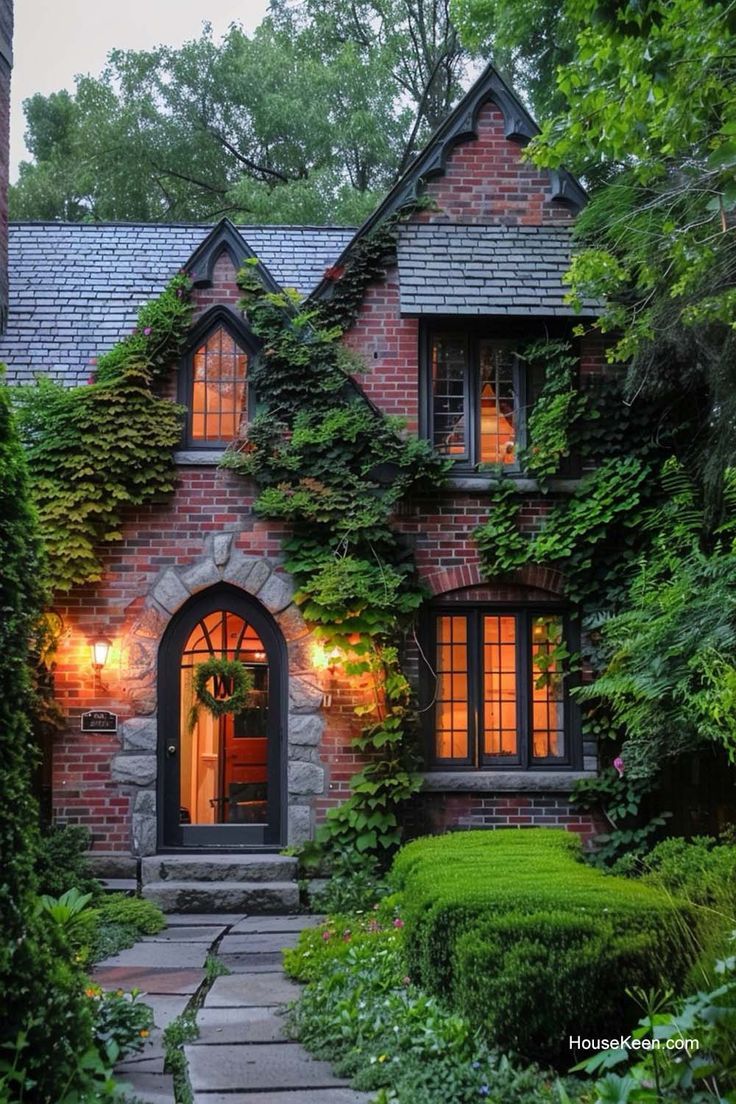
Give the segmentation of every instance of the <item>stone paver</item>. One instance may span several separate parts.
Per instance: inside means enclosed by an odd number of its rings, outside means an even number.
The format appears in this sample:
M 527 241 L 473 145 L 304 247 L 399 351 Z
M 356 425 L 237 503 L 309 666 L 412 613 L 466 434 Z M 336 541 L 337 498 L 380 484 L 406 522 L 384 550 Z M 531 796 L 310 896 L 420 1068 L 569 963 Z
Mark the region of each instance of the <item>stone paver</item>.
M 197 1014 L 197 1023 L 199 1027 L 199 1038 L 193 1042 L 193 1046 L 218 1043 L 256 1043 L 286 1041 L 283 1016 L 272 1008 L 201 1008 Z
M 174 1104 L 175 1099 L 174 1094 L 173 1079 L 170 1075 L 142 1072 L 131 1072 L 126 1070 L 121 1073 L 120 1084 L 129 1090 L 129 1094 L 149 1104 Z
M 346 1085 L 346 1080 L 335 1077 L 329 1063 L 314 1059 L 300 1046 L 287 1043 L 263 1044 L 254 1045 L 244 1044 L 208 1046 L 186 1046 L 185 1051 L 189 1067 L 189 1077 L 193 1090 L 214 1090 L 243 1091 L 314 1088 L 319 1089 Z
M 119 1082 L 145 1104 L 174 1104 L 172 1077 L 164 1073 L 163 1028 L 190 1005 L 205 976 L 201 967 L 210 948 L 217 943 L 219 958 L 234 972 L 215 979 L 196 1014 L 199 1037 L 184 1047 L 195 1104 L 368 1104 L 370 1094 L 357 1093 L 333 1073 L 329 1063 L 313 1059 L 301 1045 L 287 1036 L 283 1007 L 299 997 L 300 987 L 286 978 L 281 967 L 283 948 L 295 946 L 300 931 L 319 922 L 320 917 L 288 916 L 171 916 L 167 930 L 98 965 L 94 978 L 105 988 L 139 988 L 154 1012 L 155 1027 L 147 1049 L 126 1059 L 118 1068 Z
M 284 948 L 296 946 L 299 936 L 298 932 L 291 932 L 287 933 L 264 933 L 226 934 L 221 941 L 218 949 L 219 953 L 262 953 L 275 952 L 280 954 Z
M 171 995 L 151 994 L 146 992 L 143 1002 L 153 1009 L 155 1026 L 162 1031 L 175 1019 L 185 1011 L 190 999 L 189 995 Z
M 102 965 L 93 970 L 93 978 L 103 989 L 110 990 L 120 988 L 128 990 L 137 987 L 142 993 L 163 994 L 194 994 L 204 979 L 205 971 L 198 969 L 180 969 L 172 968 L 156 969 L 139 966 L 108 966 Z
M 322 922 L 323 917 L 296 915 L 285 915 L 267 916 L 248 916 L 241 919 L 230 927 L 229 935 L 237 935 L 246 933 L 299 932 L 308 927 L 315 926 Z
M 223 976 L 217 978 L 205 999 L 204 1007 L 271 1007 L 283 1005 L 298 998 L 300 991 L 300 987 L 286 978 L 282 972 L 273 971 L 255 974 Z
M 168 927 L 156 935 L 144 937 L 141 942 L 146 943 L 154 942 L 159 943 L 196 943 L 201 942 L 210 945 L 227 929 L 222 925 L 210 925 L 202 926 L 194 925 L 188 926 L 179 925 Z
M 242 911 L 235 913 L 212 913 L 190 914 L 175 914 L 167 915 L 166 919 L 168 927 L 196 927 L 212 925 L 230 927 L 245 919 L 245 915 Z
M 203 968 L 209 949 L 209 944 L 204 943 L 154 942 L 138 942 L 132 947 L 121 951 L 116 955 L 108 958 L 105 965 L 106 969 L 126 966 L 152 968 L 158 970 L 164 968 Z

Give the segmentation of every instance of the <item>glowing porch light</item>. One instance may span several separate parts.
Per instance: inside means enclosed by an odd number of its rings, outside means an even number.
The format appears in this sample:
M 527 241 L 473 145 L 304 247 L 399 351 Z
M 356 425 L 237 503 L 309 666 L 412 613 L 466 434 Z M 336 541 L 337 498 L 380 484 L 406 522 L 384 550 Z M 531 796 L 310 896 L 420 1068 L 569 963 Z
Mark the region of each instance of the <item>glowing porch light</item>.
M 94 639 L 91 645 L 93 669 L 97 672 L 101 672 L 107 664 L 109 653 L 112 643 L 109 639 L 103 636 L 99 636 Z

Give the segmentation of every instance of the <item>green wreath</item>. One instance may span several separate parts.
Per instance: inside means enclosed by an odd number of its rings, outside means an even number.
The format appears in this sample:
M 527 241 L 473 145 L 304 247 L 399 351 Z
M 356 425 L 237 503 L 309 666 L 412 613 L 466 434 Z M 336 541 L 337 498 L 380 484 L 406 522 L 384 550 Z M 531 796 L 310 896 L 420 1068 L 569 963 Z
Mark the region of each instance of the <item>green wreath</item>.
M 253 675 L 240 661 L 213 658 L 196 666 L 193 681 L 193 690 L 196 703 L 194 707 L 195 712 L 200 705 L 215 717 L 242 712 L 248 706 L 248 700 L 254 685 Z M 232 682 L 232 691 L 227 698 L 216 698 L 207 688 L 207 684 L 213 677 Z

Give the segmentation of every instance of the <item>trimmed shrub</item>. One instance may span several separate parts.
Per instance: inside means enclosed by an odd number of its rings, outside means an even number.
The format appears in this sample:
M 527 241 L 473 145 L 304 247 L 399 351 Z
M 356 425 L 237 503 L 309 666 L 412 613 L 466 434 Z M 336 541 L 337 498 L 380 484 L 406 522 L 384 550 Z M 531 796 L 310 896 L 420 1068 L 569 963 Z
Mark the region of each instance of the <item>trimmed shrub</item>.
M 569 1059 L 566 1043 L 568 1034 L 589 1034 L 591 1029 L 613 1036 L 631 1021 L 633 1006 L 625 990 L 658 986 L 678 988 L 696 954 L 689 909 L 648 885 L 608 876 L 582 863 L 579 838 L 555 828 L 469 832 L 419 840 L 406 846 L 396 857 L 392 875 L 403 890 L 409 974 L 432 992 L 445 995 L 454 1007 L 483 1028 L 490 1043 L 544 1060 Z

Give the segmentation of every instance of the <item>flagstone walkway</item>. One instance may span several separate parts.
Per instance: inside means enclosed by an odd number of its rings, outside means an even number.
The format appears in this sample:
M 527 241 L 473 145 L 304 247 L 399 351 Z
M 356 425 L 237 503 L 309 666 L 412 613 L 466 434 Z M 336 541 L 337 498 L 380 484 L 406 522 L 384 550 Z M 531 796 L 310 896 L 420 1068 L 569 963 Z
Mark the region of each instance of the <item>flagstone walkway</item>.
M 295 944 L 301 930 L 318 922 L 313 916 L 171 915 L 169 916 L 167 929 L 96 965 L 93 978 L 106 989 L 138 987 L 153 1010 L 156 1029 L 152 1034 L 152 1045 L 121 1063 L 116 1072 L 135 1098 L 148 1104 L 174 1104 L 173 1078 L 164 1069 L 163 1028 L 188 1008 L 196 1009 L 199 1038 L 184 1047 L 195 1104 L 364 1104 L 371 1096 L 351 1090 L 346 1081 L 334 1076 L 328 1063 L 315 1060 L 298 1043 L 286 1038 L 282 1007 L 299 996 L 299 986 L 288 980 L 281 967 L 281 949 Z M 208 985 L 204 963 L 211 952 L 231 971 Z

